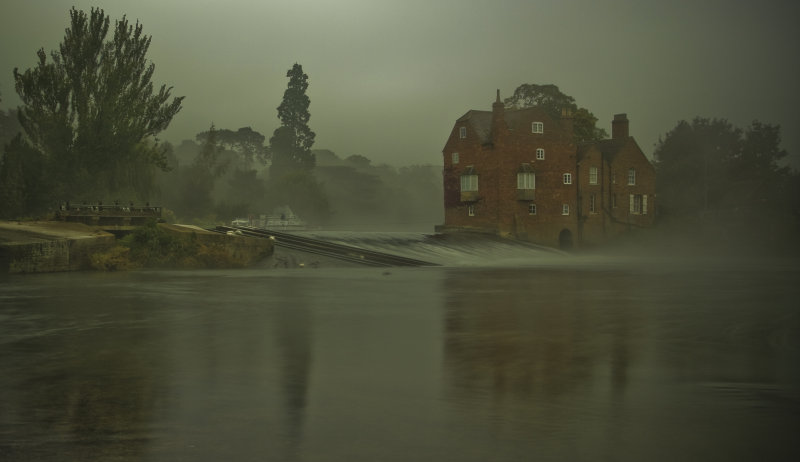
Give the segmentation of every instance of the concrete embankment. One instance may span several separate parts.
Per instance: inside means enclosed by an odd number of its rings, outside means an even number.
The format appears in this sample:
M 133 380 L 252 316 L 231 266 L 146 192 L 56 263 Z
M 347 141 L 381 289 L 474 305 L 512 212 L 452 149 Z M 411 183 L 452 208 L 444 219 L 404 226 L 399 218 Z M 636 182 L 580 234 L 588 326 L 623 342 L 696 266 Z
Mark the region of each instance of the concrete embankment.
M 108 251 L 117 245 L 115 236 L 99 228 L 78 223 L 52 222 L 14 222 L 0 221 L 0 273 L 30 273 L 72 271 L 93 269 L 92 256 L 98 253 Z M 158 227 L 175 236 L 187 239 L 193 239 L 208 246 L 212 246 L 228 256 L 227 262 L 235 267 L 251 266 L 272 253 L 272 244 L 270 240 L 235 236 L 230 236 L 209 232 L 198 227 L 161 224 Z

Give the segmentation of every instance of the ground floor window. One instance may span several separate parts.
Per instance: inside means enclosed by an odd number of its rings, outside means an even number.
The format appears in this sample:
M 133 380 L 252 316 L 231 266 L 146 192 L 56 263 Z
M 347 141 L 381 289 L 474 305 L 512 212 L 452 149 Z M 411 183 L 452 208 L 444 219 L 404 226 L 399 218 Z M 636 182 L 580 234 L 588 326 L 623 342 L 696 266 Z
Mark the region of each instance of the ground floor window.
M 470 204 L 468 207 L 468 216 L 475 216 L 475 208 L 474 204 Z
M 569 215 L 570 211 L 569 210 L 569 204 L 563 204 L 562 207 L 562 215 Z
M 529 215 L 536 215 L 537 211 L 536 210 L 536 205 L 535 203 L 531 203 L 528 205 L 528 209 Z
M 589 209 L 590 213 L 597 213 L 596 204 L 596 194 L 591 194 L 590 197 L 589 205 Z
M 647 215 L 647 195 L 631 194 L 630 197 L 630 213 L 635 214 Z

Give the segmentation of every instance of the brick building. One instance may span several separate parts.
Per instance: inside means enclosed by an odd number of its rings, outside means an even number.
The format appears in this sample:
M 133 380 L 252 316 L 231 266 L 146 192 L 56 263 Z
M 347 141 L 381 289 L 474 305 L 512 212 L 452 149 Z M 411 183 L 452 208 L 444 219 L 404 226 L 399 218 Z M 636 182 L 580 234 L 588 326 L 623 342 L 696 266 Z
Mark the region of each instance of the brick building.
M 629 123 L 626 114 L 614 115 L 611 139 L 577 144 L 574 140 L 573 121 L 569 113 L 555 119 L 538 107 L 506 111 L 498 92 L 492 111 L 470 110 L 457 120 L 443 150 L 444 162 L 443 174 L 445 222 L 436 229 L 441 232 L 476 231 L 525 240 L 549 246 L 565 248 L 600 243 L 631 228 L 652 226 L 654 219 L 655 170 L 629 132 Z

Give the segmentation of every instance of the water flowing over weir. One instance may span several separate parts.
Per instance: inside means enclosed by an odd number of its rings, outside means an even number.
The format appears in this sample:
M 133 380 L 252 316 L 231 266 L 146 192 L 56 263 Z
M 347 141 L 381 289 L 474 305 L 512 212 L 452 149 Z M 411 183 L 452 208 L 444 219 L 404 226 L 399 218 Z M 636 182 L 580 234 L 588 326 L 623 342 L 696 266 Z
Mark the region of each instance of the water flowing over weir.
M 241 232 L 248 235 L 276 238 L 276 246 L 298 252 L 330 257 L 343 261 L 370 266 L 508 266 L 519 266 L 540 265 L 554 258 L 563 259 L 564 252 L 542 246 L 485 235 L 436 235 L 408 232 L 305 231 L 286 233 L 247 227 L 216 227 L 217 232 Z

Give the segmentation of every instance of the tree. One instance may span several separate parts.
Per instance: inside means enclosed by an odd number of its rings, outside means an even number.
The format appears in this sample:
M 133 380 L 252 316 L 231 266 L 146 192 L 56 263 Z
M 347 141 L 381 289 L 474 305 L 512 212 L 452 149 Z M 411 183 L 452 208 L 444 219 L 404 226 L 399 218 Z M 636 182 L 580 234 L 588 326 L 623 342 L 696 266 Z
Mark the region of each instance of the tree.
M 241 156 L 245 166 L 250 167 L 256 160 L 265 164 L 267 157 L 267 151 L 264 146 L 265 136 L 254 130 L 250 127 L 243 127 L 235 131 L 227 129 L 221 129 L 217 131 L 216 135 L 219 145 L 225 149 L 235 152 Z M 196 135 L 196 141 L 204 142 L 209 132 L 202 132 Z
M 780 127 L 755 121 L 745 130 L 735 127 L 724 119 L 698 118 L 691 122 L 681 121 L 657 143 L 655 153 L 659 198 L 662 208 L 675 215 L 688 215 L 700 212 L 732 210 L 756 206 L 762 209 L 766 206 L 781 207 L 791 198 L 786 194 L 791 178 L 788 167 L 779 167 L 779 161 L 786 156 L 786 151 L 780 148 Z
M 58 50 L 50 53 L 50 62 L 43 48 L 37 52 L 38 64 L 24 72 L 14 69 L 15 87 L 22 101 L 19 111 L 19 120 L 32 147 L 45 157 L 44 175 L 52 180 L 55 194 L 76 199 L 113 193 L 131 188 L 126 171 L 149 164 L 166 169 L 165 149 L 155 137 L 168 126 L 181 107 L 182 97 L 171 98 L 171 88 L 163 85 L 156 92 L 151 81 L 155 66 L 145 58 L 152 38 L 142 33 L 142 24 L 131 25 L 125 17 L 115 22 L 113 37 L 107 40 L 110 21 L 101 9 L 92 8 L 89 15 L 72 7 L 70 11 L 70 25 Z
M 569 111 L 573 119 L 575 142 L 598 140 L 607 138 L 609 134 L 604 130 L 596 127 L 597 118 L 585 108 L 578 108 L 574 98 L 561 92 L 555 84 L 522 84 L 515 90 L 513 95 L 505 99 L 504 103 L 507 108 L 514 108 L 518 109 L 537 106 L 544 109 L 549 116 L 555 119 L 561 118 L 563 109 Z
M 272 164 L 270 168 L 270 176 L 275 179 L 293 170 L 303 170 L 310 171 L 315 166 L 315 159 L 311 149 L 314 142 L 315 134 L 308 126 L 310 115 L 309 110 L 310 100 L 306 93 L 308 86 L 308 76 L 304 73 L 301 65 L 296 63 L 287 73 L 289 80 L 288 86 L 284 93 L 283 100 L 277 109 L 281 125 L 274 133 L 270 141 L 270 150 L 272 157 Z

